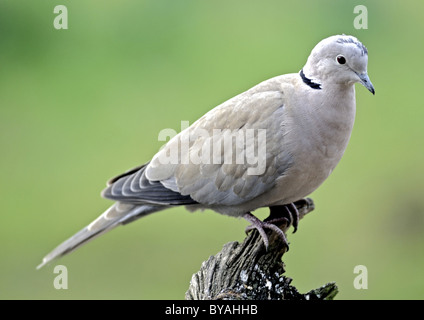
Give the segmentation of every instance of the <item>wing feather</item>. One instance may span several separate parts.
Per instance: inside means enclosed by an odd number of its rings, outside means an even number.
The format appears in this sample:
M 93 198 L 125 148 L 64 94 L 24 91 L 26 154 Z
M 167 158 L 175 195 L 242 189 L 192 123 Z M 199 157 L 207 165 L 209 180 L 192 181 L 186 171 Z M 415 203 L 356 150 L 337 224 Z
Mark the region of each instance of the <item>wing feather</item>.
M 131 170 L 125 175 L 125 173 L 111 180 L 112 182 L 102 193 L 103 197 L 117 201 L 121 201 L 126 203 L 143 204 L 172 205 L 177 205 L 196 204 L 197 202 L 187 195 L 183 195 L 168 188 L 158 181 L 151 181 L 146 178 L 145 173 L 147 164 L 137 168 L 137 171 Z M 133 189 L 132 186 L 136 186 Z

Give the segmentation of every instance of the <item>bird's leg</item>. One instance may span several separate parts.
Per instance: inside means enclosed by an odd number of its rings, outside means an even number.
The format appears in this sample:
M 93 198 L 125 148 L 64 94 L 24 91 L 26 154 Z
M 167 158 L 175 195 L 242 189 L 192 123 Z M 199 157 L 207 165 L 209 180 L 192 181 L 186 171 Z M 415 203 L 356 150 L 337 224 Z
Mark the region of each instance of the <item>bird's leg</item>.
M 288 252 L 289 246 L 285 235 L 283 231 L 276 225 L 270 222 L 266 221 L 262 221 L 249 212 L 248 212 L 243 215 L 243 218 L 250 222 L 251 224 L 252 225 L 247 228 L 246 229 L 246 233 L 252 229 L 257 229 L 262 238 L 263 241 L 266 249 L 268 249 L 269 243 L 268 237 L 264 229 L 268 229 L 274 231 L 279 237 L 283 242 L 284 246 L 286 247 Z
M 297 229 L 299 221 L 299 212 L 295 204 L 291 203 L 286 205 L 270 206 L 270 216 L 264 220 L 265 222 L 272 223 L 281 223 L 285 221 L 287 221 L 289 225 L 292 224 L 294 228 L 293 234 L 294 233 L 298 230 Z

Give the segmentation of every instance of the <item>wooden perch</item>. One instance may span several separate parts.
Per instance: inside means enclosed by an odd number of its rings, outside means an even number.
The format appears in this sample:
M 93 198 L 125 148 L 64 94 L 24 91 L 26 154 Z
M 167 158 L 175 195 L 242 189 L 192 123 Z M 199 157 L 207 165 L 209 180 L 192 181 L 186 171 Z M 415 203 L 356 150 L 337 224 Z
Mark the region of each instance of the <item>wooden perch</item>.
M 336 283 L 329 283 L 317 289 L 312 290 L 304 294 L 299 293 L 295 287 L 290 285 L 292 280 L 284 275 L 284 264 L 281 259 L 287 249 L 282 242 L 273 232 L 267 231 L 269 239 L 269 246 L 267 251 L 258 230 L 254 230 L 248 234 L 243 243 L 233 242 L 227 243 L 219 253 L 202 263 L 200 270 L 192 276 L 189 289 L 184 297 L 188 300 L 318 300 L 329 300 L 334 298 L 338 291 Z M 312 199 L 307 198 L 294 203 L 298 209 L 300 219 L 313 210 L 314 206 Z M 284 221 L 279 227 L 286 233 L 290 225 Z

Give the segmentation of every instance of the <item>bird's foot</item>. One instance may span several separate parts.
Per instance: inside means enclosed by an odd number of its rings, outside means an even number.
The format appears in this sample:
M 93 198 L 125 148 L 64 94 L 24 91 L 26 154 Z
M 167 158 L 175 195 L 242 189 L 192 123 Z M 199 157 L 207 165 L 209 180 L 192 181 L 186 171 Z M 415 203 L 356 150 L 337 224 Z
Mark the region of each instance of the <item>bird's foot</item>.
M 291 203 L 286 205 L 270 206 L 270 216 L 264 220 L 264 222 L 273 223 L 283 222 L 284 220 L 288 221 L 288 225 L 293 225 L 294 229 L 293 234 L 297 231 L 299 220 L 299 212 L 295 204 Z
M 289 248 L 288 243 L 284 233 L 278 226 L 273 223 L 278 222 L 282 222 L 283 218 L 288 224 L 288 219 L 284 217 L 270 220 L 266 221 L 262 221 L 249 212 L 243 215 L 243 218 L 250 222 L 252 224 L 246 228 L 246 233 L 253 229 L 257 229 L 262 238 L 266 249 L 268 249 L 269 244 L 269 240 L 267 235 L 264 229 L 268 229 L 274 231 L 282 241 L 288 252 Z

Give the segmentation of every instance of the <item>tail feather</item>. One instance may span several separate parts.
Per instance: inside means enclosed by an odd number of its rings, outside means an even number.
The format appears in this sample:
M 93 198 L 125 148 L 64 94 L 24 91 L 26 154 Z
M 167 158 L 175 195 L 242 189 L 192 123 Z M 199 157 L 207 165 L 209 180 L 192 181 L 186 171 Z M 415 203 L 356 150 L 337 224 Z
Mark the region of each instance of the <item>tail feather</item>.
M 38 270 L 48 263 L 53 260 L 71 252 L 93 239 L 111 230 L 119 225 L 131 222 L 137 219 L 162 209 L 160 206 L 146 205 L 137 205 L 117 202 L 108 209 L 94 221 L 71 237 L 65 241 L 44 257 L 41 264 L 37 266 Z

